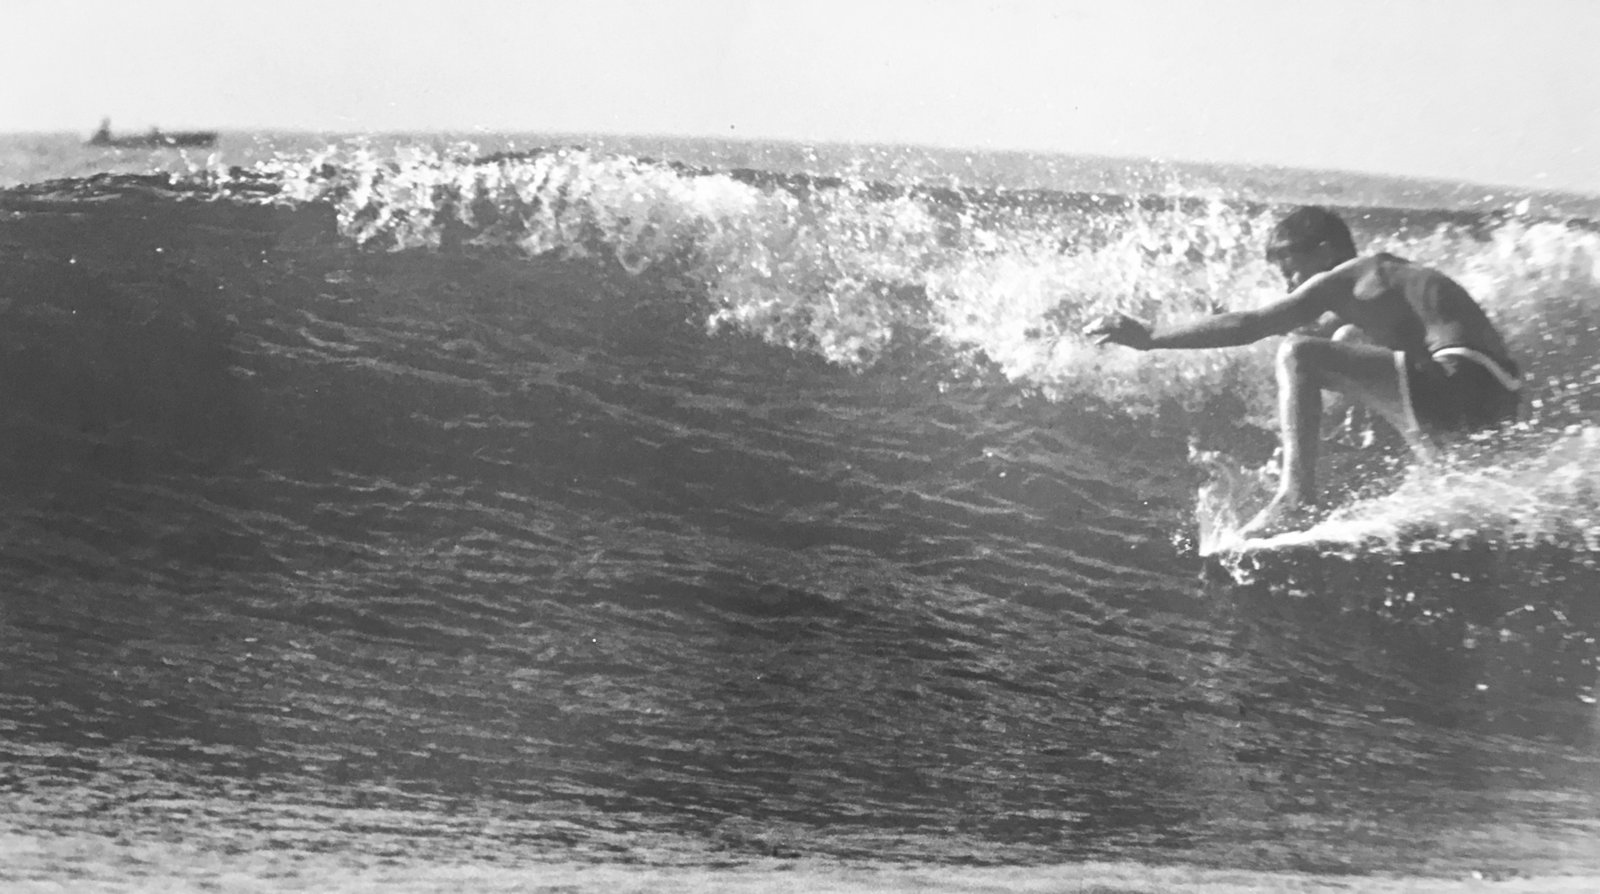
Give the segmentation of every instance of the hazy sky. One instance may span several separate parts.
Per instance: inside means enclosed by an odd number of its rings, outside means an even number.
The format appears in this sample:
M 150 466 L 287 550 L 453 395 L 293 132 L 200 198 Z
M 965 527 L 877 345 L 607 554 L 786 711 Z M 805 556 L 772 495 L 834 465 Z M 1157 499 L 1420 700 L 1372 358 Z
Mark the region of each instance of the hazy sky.
M 1316 9 L 1301 0 L 792 0 L 434 0 L 263 0 L 0 0 L 0 23 L 9 38 L 0 59 L 0 131 L 91 130 L 105 114 L 119 130 L 268 127 L 344 131 L 389 130 L 596 131 L 937 144 L 1338 168 L 1600 191 L 1600 3 L 1593 0 L 1340 0 Z

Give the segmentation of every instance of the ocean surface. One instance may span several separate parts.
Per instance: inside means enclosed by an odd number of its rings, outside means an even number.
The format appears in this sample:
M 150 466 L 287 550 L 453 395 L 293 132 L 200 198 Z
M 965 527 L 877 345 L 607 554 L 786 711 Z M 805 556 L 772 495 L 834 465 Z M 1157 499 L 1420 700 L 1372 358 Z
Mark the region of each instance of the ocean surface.
M 215 151 L 90 149 L 80 135 L 0 137 L 0 889 L 28 890 L 1581 891 L 1600 885 L 1600 491 L 1600 198 L 1350 174 L 887 147 L 504 135 L 338 138 L 299 134 L 226 134 Z M 1276 213 L 1306 200 L 1338 206 L 1363 244 L 1441 267 L 1481 300 L 1529 373 L 1523 420 L 1418 468 L 1360 418 L 1330 440 L 1324 478 L 1335 510 L 1292 547 L 1240 556 L 1218 545 L 1271 481 L 1274 346 L 1146 354 L 1086 344 L 1080 327 L 1113 309 L 1168 321 L 1262 303 L 1284 291 L 1259 251 Z

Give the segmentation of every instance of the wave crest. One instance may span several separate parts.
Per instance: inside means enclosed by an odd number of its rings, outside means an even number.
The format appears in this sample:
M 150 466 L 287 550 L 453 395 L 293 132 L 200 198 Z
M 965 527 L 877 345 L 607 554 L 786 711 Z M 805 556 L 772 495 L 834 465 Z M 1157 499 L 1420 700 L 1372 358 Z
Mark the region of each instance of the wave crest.
M 477 248 L 590 259 L 700 295 L 708 331 L 734 330 L 852 367 L 872 366 L 899 341 L 935 342 L 952 368 L 990 367 L 1021 386 L 1054 396 L 1091 395 L 1142 412 L 1174 401 L 1193 408 L 1220 391 L 1239 396 L 1258 422 L 1271 416 L 1270 349 L 1142 354 L 1089 346 L 1077 332 L 1098 315 L 1119 311 L 1169 322 L 1260 304 L 1281 295 L 1283 285 L 1258 251 L 1275 209 L 1245 201 L 964 190 L 744 171 L 719 172 L 574 148 L 479 158 L 469 145 L 446 150 L 412 147 L 381 153 L 360 145 L 345 145 L 260 166 L 281 183 L 280 199 L 332 204 L 343 235 L 359 244 L 388 250 Z M 1534 379 L 1531 401 L 1543 422 L 1567 425 L 1595 409 L 1600 297 L 1600 233 L 1562 223 L 1518 217 L 1455 219 L 1385 233 L 1382 214 L 1351 212 L 1350 221 L 1371 245 L 1439 267 L 1462 281 L 1500 323 Z

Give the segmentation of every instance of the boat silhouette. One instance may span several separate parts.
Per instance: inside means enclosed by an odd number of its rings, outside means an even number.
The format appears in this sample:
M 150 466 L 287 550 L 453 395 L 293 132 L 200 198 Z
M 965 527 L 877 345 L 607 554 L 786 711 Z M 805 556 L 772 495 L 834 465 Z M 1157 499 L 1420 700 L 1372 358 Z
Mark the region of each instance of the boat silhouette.
M 145 134 L 112 136 L 109 119 L 103 119 L 99 128 L 88 140 L 88 145 L 121 148 L 181 147 L 206 147 L 215 144 L 217 137 L 216 131 L 186 131 L 164 132 L 154 126 Z

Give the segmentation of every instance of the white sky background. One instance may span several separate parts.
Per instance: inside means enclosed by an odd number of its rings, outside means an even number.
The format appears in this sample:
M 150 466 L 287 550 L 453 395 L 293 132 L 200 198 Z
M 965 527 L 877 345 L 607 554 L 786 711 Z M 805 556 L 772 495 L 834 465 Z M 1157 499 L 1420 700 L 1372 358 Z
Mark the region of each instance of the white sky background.
M 1001 148 L 1347 169 L 1600 192 L 1600 3 L 1593 0 L 1339 0 L 1318 4 L 1273 0 L 437 0 L 0 0 L 0 131 L 91 131 L 103 115 L 120 131 L 162 128 L 646 133 Z

